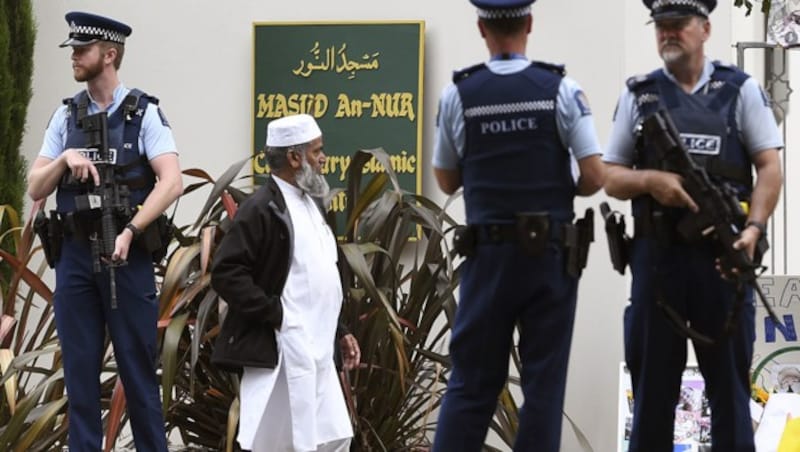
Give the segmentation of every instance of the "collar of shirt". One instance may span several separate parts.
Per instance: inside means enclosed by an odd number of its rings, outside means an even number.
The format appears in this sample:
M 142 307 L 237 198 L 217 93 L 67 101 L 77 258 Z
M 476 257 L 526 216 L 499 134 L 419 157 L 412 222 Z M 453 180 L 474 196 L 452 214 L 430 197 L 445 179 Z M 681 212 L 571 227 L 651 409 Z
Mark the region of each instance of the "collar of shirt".
M 109 115 L 115 112 L 117 108 L 121 105 L 124 99 L 130 91 L 130 90 L 125 87 L 123 83 L 119 83 L 113 92 L 113 97 L 112 102 L 105 111 L 107 111 Z M 88 90 L 86 91 L 90 101 L 88 109 L 88 114 L 92 114 L 99 113 L 101 110 L 99 106 L 92 97 Z
M 698 81 L 692 90 L 692 94 L 696 93 L 701 89 L 709 82 L 714 69 L 713 63 L 707 58 L 705 58 L 702 72 Z M 670 73 L 668 69 L 666 67 L 662 68 L 664 73 L 673 83 L 678 84 L 678 82 L 674 75 Z
M 305 194 L 304 191 L 288 182 L 277 176 L 272 176 L 276 182 L 279 188 L 285 197 L 291 196 L 296 199 L 303 199 Z
M 502 75 L 514 73 L 521 71 L 528 67 L 531 64 L 529 60 L 523 56 L 522 58 L 502 59 L 492 59 L 486 63 L 488 68 L 494 73 Z

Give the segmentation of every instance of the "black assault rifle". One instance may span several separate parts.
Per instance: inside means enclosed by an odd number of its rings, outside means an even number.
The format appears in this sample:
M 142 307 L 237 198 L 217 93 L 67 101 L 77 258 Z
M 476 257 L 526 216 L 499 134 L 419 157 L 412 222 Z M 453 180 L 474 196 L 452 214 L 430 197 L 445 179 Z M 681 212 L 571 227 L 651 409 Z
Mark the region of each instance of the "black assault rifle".
M 83 117 L 80 126 L 87 136 L 87 147 L 90 153 L 95 150 L 96 157 L 91 158 L 98 172 L 100 184 L 96 187 L 90 179 L 88 193 L 75 197 L 76 211 L 100 211 L 100 235 L 95 230 L 89 237 L 93 262 L 93 272 L 98 273 L 102 272 L 104 263 L 108 269 L 110 282 L 111 309 L 117 309 L 115 268 L 126 264 L 125 261 L 112 259 L 115 246 L 115 241 L 120 229 L 118 219 L 128 219 L 131 213 L 130 192 L 126 185 L 117 184 L 115 180 L 115 165 L 116 157 L 109 148 L 108 135 L 108 119 L 106 111 Z
M 717 245 L 721 269 L 726 276 L 740 284 L 750 284 L 758 294 L 770 316 L 776 324 L 780 324 L 756 281 L 758 270 L 762 268 L 761 259 L 769 247 L 766 236 L 762 234 L 757 244 L 753 260 L 744 249 L 737 250 L 732 247 L 738 239 L 746 221 L 747 217 L 734 190 L 729 184 L 713 181 L 704 168 L 699 166 L 693 161 L 668 113 L 664 110 L 659 110 L 644 121 L 642 132 L 648 141 L 653 143 L 663 162 L 665 170 L 679 174 L 683 178 L 682 186 L 700 209 L 697 213 L 689 211 L 678 223 L 678 233 L 689 242 L 705 237 L 711 238 Z

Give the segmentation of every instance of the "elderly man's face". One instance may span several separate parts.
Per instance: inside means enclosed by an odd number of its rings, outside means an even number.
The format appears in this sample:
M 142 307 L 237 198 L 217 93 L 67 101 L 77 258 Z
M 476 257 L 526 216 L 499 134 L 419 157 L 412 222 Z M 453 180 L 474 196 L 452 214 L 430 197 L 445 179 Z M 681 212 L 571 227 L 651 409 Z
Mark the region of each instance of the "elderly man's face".
M 295 174 L 295 180 L 298 186 L 312 196 L 319 197 L 327 195 L 329 188 L 327 181 L 321 173 L 322 166 L 324 165 L 326 157 L 323 150 L 323 142 L 321 137 L 311 141 L 306 149 L 304 155 L 301 159 L 301 166 Z

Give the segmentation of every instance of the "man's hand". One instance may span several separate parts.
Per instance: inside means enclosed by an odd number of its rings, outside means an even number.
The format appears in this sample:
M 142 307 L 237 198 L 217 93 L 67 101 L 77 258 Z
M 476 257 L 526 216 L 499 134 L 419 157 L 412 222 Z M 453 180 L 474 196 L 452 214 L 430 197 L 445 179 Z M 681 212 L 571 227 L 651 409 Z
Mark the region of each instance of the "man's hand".
M 64 151 L 63 156 L 64 160 L 72 175 L 75 179 L 85 183 L 91 175 L 96 186 L 100 186 L 100 176 L 94 164 L 88 159 L 80 153 L 78 149 L 71 148 Z
M 755 226 L 747 226 L 741 233 L 737 241 L 733 244 L 733 248 L 737 250 L 744 249 L 752 261 L 755 249 L 761 234 L 760 230 Z
M 115 248 L 111 258 L 113 262 L 126 261 L 129 253 L 130 248 L 134 238 L 132 231 L 126 227 L 115 239 Z
M 753 259 L 756 246 L 761 234 L 760 230 L 754 226 L 748 226 L 740 234 L 739 238 L 734 242 L 733 247 L 736 250 L 745 250 L 751 261 Z M 719 258 L 715 260 L 716 268 L 724 279 L 729 280 L 737 276 L 740 272 L 738 268 L 728 269 L 724 269 Z
M 650 171 L 648 175 L 647 185 L 649 193 L 662 205 L 676 207 L 684 207 L 689 209 L 693 212 L 698 212 L 699 208 L 682 186 L 682 177 L 674 173 L 663 171 Z
M 339 342 L 343 361 L 343 366 L 344 370 L 352 370 L 358 367 L 360 363 L 360 357 L 361 357 L 359 345 L 355 337 L 351 334 L 347 334 L 341 338 Z

